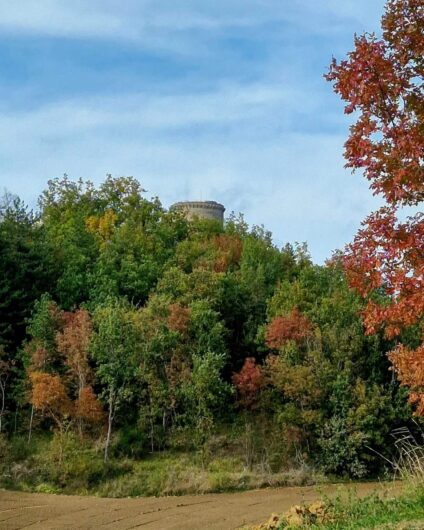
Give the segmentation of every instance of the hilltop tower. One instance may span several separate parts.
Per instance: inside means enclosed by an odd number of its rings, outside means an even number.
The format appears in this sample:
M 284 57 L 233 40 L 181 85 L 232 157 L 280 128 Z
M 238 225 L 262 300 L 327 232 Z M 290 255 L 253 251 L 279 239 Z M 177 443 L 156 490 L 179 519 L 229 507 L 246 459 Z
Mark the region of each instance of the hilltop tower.
M 172 205 L 170 209 L 177 209 L 184 212 L 188 220 L 192 220 L 196 218 L 202 219 L 215 220 L 223 223 L 224 217 L 225 207 L 221 204 L 214 201 L 185 201 L 181 202 L 178 202 Z

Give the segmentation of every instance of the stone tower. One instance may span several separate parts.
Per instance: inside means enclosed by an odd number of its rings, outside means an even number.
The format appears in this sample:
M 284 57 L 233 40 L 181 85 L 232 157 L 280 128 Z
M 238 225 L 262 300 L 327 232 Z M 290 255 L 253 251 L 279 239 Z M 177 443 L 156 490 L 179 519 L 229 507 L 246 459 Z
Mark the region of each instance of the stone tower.
M 221 204 L 214 201 L 185 201 L 183 202 L 178 202 L 172 205 L 170 209 L 177 209 L 184 212 L 188 220 L 191 220 L 197 218 L 202 219 L 217 220 L 223 224 L 225 207 Z

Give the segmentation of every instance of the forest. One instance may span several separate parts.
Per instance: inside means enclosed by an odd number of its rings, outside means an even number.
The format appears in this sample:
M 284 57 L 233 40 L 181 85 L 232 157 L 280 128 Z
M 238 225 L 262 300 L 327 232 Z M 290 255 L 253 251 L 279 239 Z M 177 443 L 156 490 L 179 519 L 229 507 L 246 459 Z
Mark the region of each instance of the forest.
M 348 285 L 341 252 L 335 252 L 323 266 L 312 263 L 306 244 L 287 244 L 279 249 L 264 226 L 248 226 L 242 215 L 229 215 L 224 224 L 203 220 L 187 221 L 181 211 L 166 210 L 157 198 L 147 199 L 138 180 L 131 177 L 107 178 L 99 186 L 66 178 L 50 180 L 33 212 L 16 196 L 5 193 L 0 209 L 0 485 L 31 491 L 96 492 L 107 496 L 214 491 L 264 485 L 314 481 L 316 476 L 351 478 L 383 476 L 395 450 L 393 431 L 411 424 L 412 410 L 404 387 L 400 386 L 388 358 L 400 337 L 365 328 L 363 316 L 367 300 Z M 419 325 L 404 328 L 400 338 L 405 347 L 416 348 L 420 341 Z M 391 294 L 381 287 L 372 295 L 383 306 Z

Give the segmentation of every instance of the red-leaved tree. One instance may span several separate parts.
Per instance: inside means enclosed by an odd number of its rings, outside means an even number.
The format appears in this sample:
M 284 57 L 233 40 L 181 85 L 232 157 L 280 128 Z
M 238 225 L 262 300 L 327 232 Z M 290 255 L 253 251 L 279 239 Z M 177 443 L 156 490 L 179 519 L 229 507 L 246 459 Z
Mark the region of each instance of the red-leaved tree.
M 398 337 L 405 328 L 414 325 L 420 327 L 423 334 L 424 296 L 424 217 L 420 209 L 424 196 L 424 0 L 388 0 L 382 22 L 382 37 L 378 38 L 373 34 L 366 34 L 355 38 L 355 47 L 346 60 L 338 62 L 334 59 L 326 78 L 334 83 L 334 89 L 346 103 L 345 112 L 357 116 L 345 146 L 346 167 L 360 169 L 369 181 L 371 190 L 385 199 L 386 205 L 368 217 L 344 256 L 345 267 L 350 284 L 368 301 L 363 319 L 369 334 L 383 327 L 388 338 Z M 424 341 L 417 348 L 400 345 L 389 355 L 401 384 L 410 387 L 410 402 L 416 404 L 416 414 L 424 415 Z M 412 213 L 407 217 L 404 207 L 412 207 Z
M 257 403 L 259 392 L 263 385 L 264 380 L 261 366 L 257 365 L 255 359 L 251 357 L 245 358 L 245 360 L 240 372 L 234 374 L 232 380 L 239 396 L 239 403 L 248 409 L 253 408 Z
M 293 341 L 299 344 L 303 343 L 311 335 L 313 327 L 308 318 L 301 314 L 297 308 L 294 308 L 290 314 L 276 317 L 267 325 L 265 336 L 265 341 L 268 347 L 272 349 L 278 349 L 285 345 L 288 341 Z

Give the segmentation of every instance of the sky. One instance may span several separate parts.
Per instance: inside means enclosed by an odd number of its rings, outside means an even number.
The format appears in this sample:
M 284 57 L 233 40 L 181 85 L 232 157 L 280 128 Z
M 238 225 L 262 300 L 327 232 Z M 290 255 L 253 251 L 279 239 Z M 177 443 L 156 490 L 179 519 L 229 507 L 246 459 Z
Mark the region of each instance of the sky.
M 307 241 L 313 259 L 320 263 L 352 239 L 362 220 L 377 204 L 362 176 L 344 169 L 343 146 L 348 134 L 349 120 L 331 86 L 323 78 L 333 55 L 341 59 L 352 49 L 354 33 L 378 31 L 385 1 L 381 0 L 21 0 L 0 0 L 0 187 L 20 196 L 32 207 L 49 179 L 64 175 L 100 183 L 107 173 L 137 177 L 149 196 L 158 196 L 166 207 L 179 200 L 215 200 L 223 203 L 228 212 L 243 212 L 247 223 L 262 225 L 271 230 L 278 245 Z

